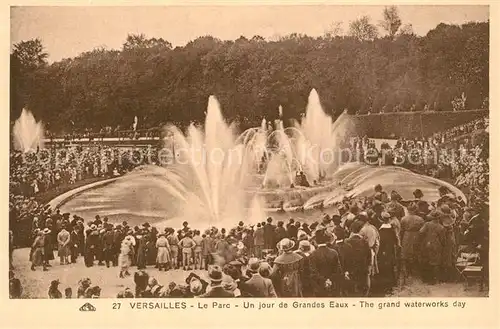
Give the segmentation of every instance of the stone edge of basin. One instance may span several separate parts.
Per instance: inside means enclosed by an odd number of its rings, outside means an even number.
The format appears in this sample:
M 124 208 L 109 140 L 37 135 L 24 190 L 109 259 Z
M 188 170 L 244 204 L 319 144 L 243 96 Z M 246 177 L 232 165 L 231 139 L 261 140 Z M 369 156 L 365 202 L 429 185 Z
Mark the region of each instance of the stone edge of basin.
M 62 194 L 49 201 L 48 204 L 53 209 L 59 208 L 69 201 L 82 193 L 95 188 L 104 186 L 113 182 L 121 177 L 114 177 L 112 178 L 92 183 L 73 189 Z

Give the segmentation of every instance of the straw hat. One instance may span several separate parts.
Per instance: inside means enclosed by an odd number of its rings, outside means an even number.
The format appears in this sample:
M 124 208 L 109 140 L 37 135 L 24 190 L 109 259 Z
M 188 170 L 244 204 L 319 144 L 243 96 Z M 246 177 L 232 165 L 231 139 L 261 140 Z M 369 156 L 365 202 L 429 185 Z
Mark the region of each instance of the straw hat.
M 287 238 L 283 238 L 278 244 L 278 249 L 284 251 L 288 251 L 294 248 L 295 244 L 295 242 L 294 241 Z

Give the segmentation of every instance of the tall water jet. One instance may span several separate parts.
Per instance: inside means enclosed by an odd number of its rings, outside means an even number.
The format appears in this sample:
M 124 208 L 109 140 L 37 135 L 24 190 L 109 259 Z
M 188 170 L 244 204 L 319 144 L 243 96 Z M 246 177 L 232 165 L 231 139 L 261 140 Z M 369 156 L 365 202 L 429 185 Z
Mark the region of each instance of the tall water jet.
M 245 217 L 244 209 L 248 208 L 245 202 L 245 188 L 248 182 L 250 169 L 255 166 L 256 160 L 251 152 L 246 152 L 246 148 L 240 138 L 236 138 L 232 127 L 225 122 L 222 116 L 219 103 L 214 96 L 209 96 L 204 131 L 192 124 L 185 135 L 177 128 L 173 126 L 166 128 L 173 134 L 178 146 L 176 146 L 177 153 L 182 154 L 175 165 L 180 173 L 184 173 L 184 182 L 188 185 L 187 190 L 193 192 L 199 202 L 190 202 L 185 207 L 202 207 L 201 211 L 210 223 L 220 223 L 228 220 L 232 222 Z M 258 139 L 259 134 L 250 136 L 250 131 L 244 139 L 256 137 Z
M 322 179 L 336 167 L 336 154 L 339 150 L 339 137 L 344 136 L 348 120 L 348 116 L 345 112 L 334 121 L 331 116 L 325 113 L 322 107 L 318 94 L 313 88 L 309 96 L 305 115 L 302 119 L 300 123 L 295 123 L 294 135 L 295 139 L 294 143 L 296 156 L 301 164 L 302 169 L 309 180 L 313 180 Z
M 13 129 L 14 144 L 14 148 L 21 151 L 25 153 L 31 151 L 35 150 L 43 147 L 43 127 L 41 122 L 37 122 L 33 115 L 29 110 L 23 109 L 19 118 L 15 122 Z

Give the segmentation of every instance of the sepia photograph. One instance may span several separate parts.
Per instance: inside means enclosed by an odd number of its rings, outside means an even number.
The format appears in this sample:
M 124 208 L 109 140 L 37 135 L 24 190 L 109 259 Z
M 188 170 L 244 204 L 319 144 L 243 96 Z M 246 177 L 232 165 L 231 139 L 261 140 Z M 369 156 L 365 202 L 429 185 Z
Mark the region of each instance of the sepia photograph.
M 368 301 L 380 298 L 395 303 L 404 298 L 489 298 L 489 172 L 490 7 L 486 5 L 321 5 L 161 6 L 10 6 L 9 221 L 9 299 L 221 298 L 296 298 L 293 308 L 318 307 L 311 298 L 329 298 L 328 303 L 361 298 Z M 93 304 L 82 301 L 81 311 L 95 311 Z M 255 302 L 264 309 L 273 300 Z

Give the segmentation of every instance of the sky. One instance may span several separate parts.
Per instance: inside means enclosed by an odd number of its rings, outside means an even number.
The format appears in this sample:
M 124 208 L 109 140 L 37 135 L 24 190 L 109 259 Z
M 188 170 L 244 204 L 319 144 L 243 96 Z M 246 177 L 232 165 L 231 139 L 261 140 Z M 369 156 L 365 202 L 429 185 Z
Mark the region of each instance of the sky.
M 305 5 L 283 6 L 250 5 L 245 6 L 120 6 L 110 7 L 96 6 L 66 7 L 44 6 L 33 7 L 25 6 L 11 8 L 11 46 L 20 41 L 35 38 L 41 39 L 51 62 L 74 56 L 97 47 L 104 47 L 108 49 L 120 49 L 129 33 L 143 33 L 148 37 L 160 37 L 171 42 L 174 46 L 182 46 L 199 36 L 210 35 L 225 40 L 234 40 L 241 36 L 250 38 L 257 34 L 267 39 L 292 33 L 299 33 L 315 36 L 323 35 L 335 22 L 341 22 L 345 32 L 348 28 L 349 22 L 364 15 L 370 16 L 373 23 L 377 24 L 382 18 L 383 6 L 363 6 Z M 403 24 L 412 24 L 413 30 L 417 35 L 424 35 L 440 23 L 461 24 L 471 21 L 487 21 L 489 17 L 489 6 L 460 5 L 452 6 L 407 6 L 398 6 Z

